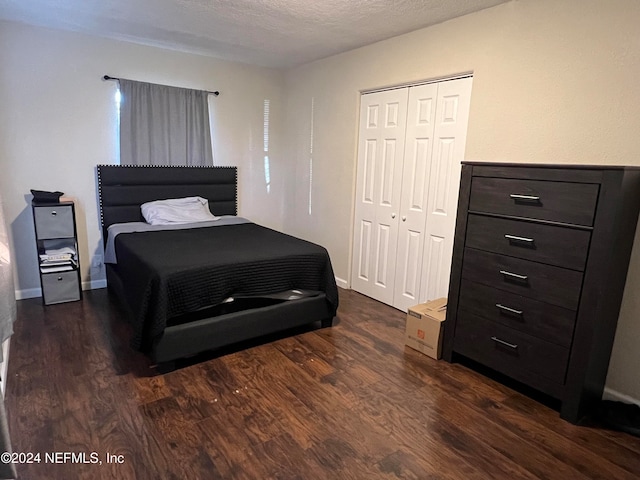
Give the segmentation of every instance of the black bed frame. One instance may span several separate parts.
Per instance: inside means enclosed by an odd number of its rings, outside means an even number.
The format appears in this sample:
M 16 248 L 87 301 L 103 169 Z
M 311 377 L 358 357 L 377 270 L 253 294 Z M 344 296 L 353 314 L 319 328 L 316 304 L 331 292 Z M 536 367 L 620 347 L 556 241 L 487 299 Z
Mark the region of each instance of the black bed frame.
M 143 166 L 97 165 L 97 174 L 101 224 L 105 243 L 108 226 L 115 223 L 143 221 L 140 208 L 141 204 L 149 201 L 190 196 L 200 196 L 208 199 L 211 212 L 215 215 L 237 215 L 237 167 Z M 154 342 L 149 355 L 155 363 L 162 364 L 163 370 L 170 369 L 174 360 L 248 340 L 291 328 L 319 321 L 323 327 L 330 327 L 333 319 L 325 294 L 288 301 L 273 305 L 221 314 L 205 318 L 196 317 L 191 321 L 166 327 L 162 336 Z M 106 264 L 108 288 L 116 297 L 129 316 L 131 312 L 124 295 L 124 285 L 114 265 Z

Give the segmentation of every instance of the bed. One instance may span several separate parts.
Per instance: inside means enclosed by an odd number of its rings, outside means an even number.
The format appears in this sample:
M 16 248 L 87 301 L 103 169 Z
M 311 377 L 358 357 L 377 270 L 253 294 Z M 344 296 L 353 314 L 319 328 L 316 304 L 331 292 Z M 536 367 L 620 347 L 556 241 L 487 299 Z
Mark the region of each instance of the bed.
M 147 355 L 164 370 L 171 370 L 175 360 L 318 321 L 323 328 L 331 326 L 338 306 L 338 292 L 328 253 L 323 247 L 261 226 L 237 216 L 237 171 L 235 167 L 191 167 L 98 165 L 97 172 L 100 213 L 106 257 L 110 248 L 115 258 L 105 263 L 109 291 L 117 297 L 133 328 L 132 346 Z M 206 222 L 194 229 L 191 225 L 145 230 L 140 206 L 147 201 L 199 196 L 208 201 L 209 211 L 224 221 Z

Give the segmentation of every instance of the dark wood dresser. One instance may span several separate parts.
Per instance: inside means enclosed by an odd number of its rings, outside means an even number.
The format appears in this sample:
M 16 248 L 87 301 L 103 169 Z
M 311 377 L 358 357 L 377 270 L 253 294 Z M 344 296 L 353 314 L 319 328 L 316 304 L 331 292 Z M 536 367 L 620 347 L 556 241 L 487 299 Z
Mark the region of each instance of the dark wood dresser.
M 579 423 L 600 401 L 607 373 L 640 206 L 640 168 L 626 167 L 573 166 L 463 162 L 447 313 L 444 332 L 443 357 L 450 362 L 462 355 L 561 401 L 561 417 L 573 423 Z

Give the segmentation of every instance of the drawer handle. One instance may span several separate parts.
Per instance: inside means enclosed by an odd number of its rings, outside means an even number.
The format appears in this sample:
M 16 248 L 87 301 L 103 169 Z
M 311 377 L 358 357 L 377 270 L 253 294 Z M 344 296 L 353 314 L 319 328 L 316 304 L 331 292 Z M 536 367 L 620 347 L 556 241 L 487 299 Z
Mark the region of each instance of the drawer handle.
M 515 278 L 519 280 L 525 281 L 529 278 L 528 277 L 527 275 L 522 275 L 510 272 L 504 270 L 500 270 L 500 274 L 510 277 Z
M 505 234 L 504 237 L 510 241 L 513 241 L 526 243 L 530 244 L 534 243 L 534 239 L 530 238 L 517 236 L 508 234 Z
M 63 279 L 63 277 L 59 276 L 57 277 L 57 281 L 62 281 Z
M 522 315 L 523 313 L 523 311 L 522 310 L 518 310 L 505 306 L 501 304 L 498 303 L 494 305 L 501 310 L 516 314 L 517 315 Z
M 494 336 L 492 336 L 491 339 L 492 340 L 497 343 L 504 346 L 508 347 L 515 350 L 516 348 L 517 350 L 518 346 L 517 344 L 513 344 L 500 339 Z
M 54 209 L 52 212 L 51 210 L 51 215 L 54 216 L 58 215 L 57 214 L 57 213 Z
M 522 195 L 518 193 L 511 193 L 513 194 L 509 195 L 512 199 L 516 200 L 520 200 L 526 202 L 538 202 L 540 201 L 540 197 L 536 195 Z
M 540 197 L 538 196 L 527 195 L 517 194 L 512 194 L 511 193 L 510 198 L 517 201 L 536 202 L 540 202 Z

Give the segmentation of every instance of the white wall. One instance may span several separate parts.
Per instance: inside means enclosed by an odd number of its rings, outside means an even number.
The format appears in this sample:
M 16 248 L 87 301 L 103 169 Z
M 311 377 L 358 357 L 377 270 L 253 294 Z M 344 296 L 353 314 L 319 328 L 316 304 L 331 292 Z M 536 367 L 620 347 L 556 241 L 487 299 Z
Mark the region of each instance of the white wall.
M 283 225 L 286 231 L 325 245 L 330 252 L 336 276 L 349 282 L 359 95 L 361 90 L 436 78 L 472 71 L 474 76 L 466 154 L 468 160 L 580 164 L 617 164 L 640 165 L 640 83 L 636 75 L 640 70 L 640 1 L 627 0 L 517 0 L 503 5 L 290 70 L 286 74 L 287 108 L 286 124 L 289 158 L 296 177 L 287 190 L 289 209 Z M 640 364 L 640 301 L 634 293 L 640 286 L 640 252 L 636 241 L 607 383 L 610 392 L 640 399 L 640 380 L 635 367 Z M 308 212 L 311 107 L 314 103 L 312 213 Z
M 239 169 L 239 213 L 267 226 L 281 228 L 283 179 L 282 164 L 283 77 L 280 71 L 71 33 L 0 21 L 0 184 L 15 257 L 16 285 L 20 297 L 39 295 L 30 189 L 59 190 L 76 197 L 82 274 L 84 285 L 105 286 L 103 269 L 90 271 L 90 258 L 102 248 L 97 205 L 95 174 L 95 165 L 117 163 L 117 119 L 114 97 L 117 83 L 100 80 L 104 74 L 126 78 L 198 89 L 220 90 L 220 96 L 212 100 L 215 162 L 219 165 L 237 165 Z M 271 192 L 267 193 L 264 180 L 263 113 L 265 98 L 270 101 L 270 130 Z

